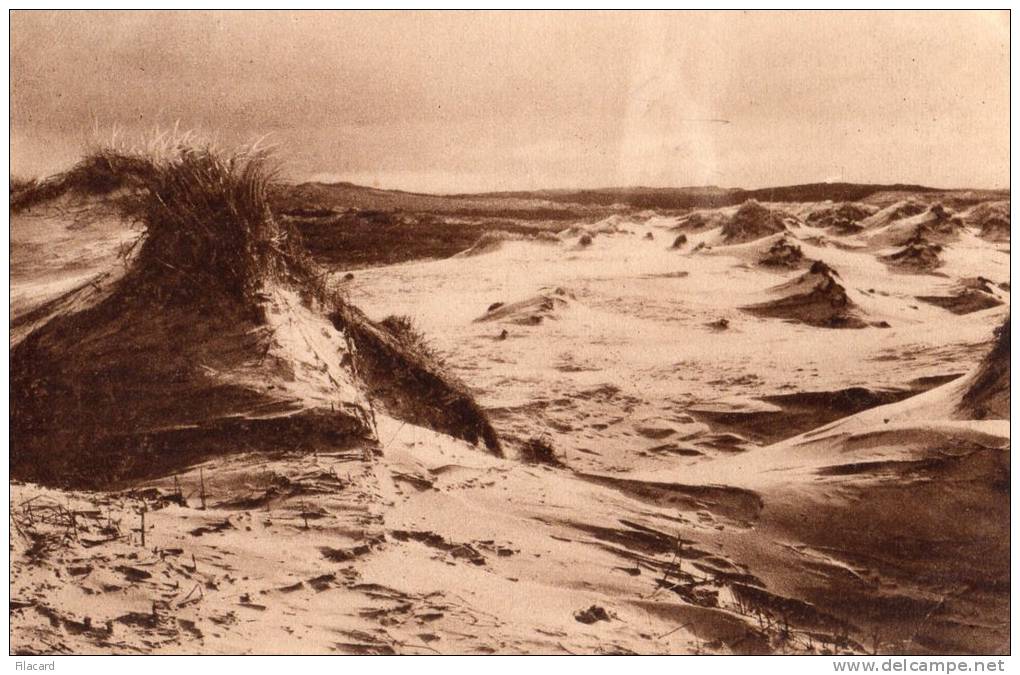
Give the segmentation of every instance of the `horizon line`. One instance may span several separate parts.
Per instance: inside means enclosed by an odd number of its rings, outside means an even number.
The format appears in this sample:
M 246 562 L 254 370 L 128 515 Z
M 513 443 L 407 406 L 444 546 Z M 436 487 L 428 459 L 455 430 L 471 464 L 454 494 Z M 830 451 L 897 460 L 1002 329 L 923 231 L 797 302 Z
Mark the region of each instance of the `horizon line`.
M 658 186 L 652 185 L 614 185 L 598 187 L 570 187 L 505 189 L 452 192 L 437 191 L 433 192 L 395 187 L 375 186 L 349 180 L 317 180 L 311 179 L 291 181 L 291 185 L 307 185 L 312 184 L 328 186 L 344 185 L 369 190 L 439 197 L 455 197 L 509 195 L 544 193 L 571 193 L 627 191 L 647 190 L 652 191 L 713 190 L 725 192 L 756 192 L 814 186 L 846 186 L 920 190 L 935 192 L 1011 192 L 1011 187 L 941 187 L 916 183 L 895 182 L 891 183 L 842 181 L 821 181 L 772 185 L 761 187 L 738 187 L 707 184 L 703 185 Z

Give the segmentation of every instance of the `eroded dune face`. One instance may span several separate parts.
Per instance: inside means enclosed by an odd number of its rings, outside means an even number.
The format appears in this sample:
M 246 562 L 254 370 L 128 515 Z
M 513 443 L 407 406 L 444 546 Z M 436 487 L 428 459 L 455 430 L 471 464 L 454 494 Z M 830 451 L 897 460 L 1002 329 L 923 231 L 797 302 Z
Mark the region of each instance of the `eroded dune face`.
M 233 652 L 241 646 L 267 652 L 442 653 L 998 653 L 1008 650 L 1009 349 L 1008 308 L 1008 258 L 958 206 L 965 226 L 940 243 L 938 274 L 907 274 L 884 258 L 899 251 L 899 239 L 868 240 L 871 231 L 917 232 L 917 218 L 936 218 L 930 199 L 919 206 L 801 205 L 763 209 L 808 215 L 734 244 L 721 231 L 737 209 L 580 222 L 557 238 L 499 237 L 468 255 L 360 270 L 344 287 L 359 311 L 324 312 L 287 282 L 262 287 L 258 312 L 203 303 L 203 312 L 145 312 L 146 302 L 102 304 L 118 286 L 101 283 L 32 307 L 32 321 L 12 330 L 13 358 L 61 384 L 44 387 L 61 405 L 30 402 L 23 410 L 60 431 L 62 419 L 93 427 L 109 446 L 137 450 L 141 443 L 112 439 L 104 420 L 141 429 L 158 416 L 176 421 L 164 446 L 178 452 L 194 429 L 218 419 L 238 423 L 184 463 L 131 482 L 132 492 L 72 492 L 15 484 L 19 524 L 36 539 L 17 538 L 12 554 L 13 640 L 24 651 Z M 118 537 L 104 520 L 81 515 L 77 542 L 57 546 L 66 531 L 50 515 L 66 507 L 124 523 Z M 124 390 L 90 400 L 79 383 L 101 383 L 113 372 L 129 373 Z M 164 551 L 149 567 L 139 565 L 138 512 L 148 508 L 146 548 Z M 328 436 L 312 420 L 348 418 L 362 431 Z M 861 320 L 857 330 L 830 330 L 833 315 Z M 471 388 L 439 377 L 438 361 Z M 763 305 L 781 313 L 764 316 L 744 308 Z M 181 396 L 154 396 L 163 386 Z M 432 353 L 431 366 L 411 357 Z M 199 584 L 201 600 L 185 595 Z
M 316 441 L 336 443 L 373 436 L 368 402 L 341 361 L 351 359 L 349 338 L 306 308 L 293 290 L 272 287 L 258 308 L 265 313 L 264 321 L 226 301 L 193 306 L 162 306 L 127 298 L 115 291 L 97 305 L 56 317 L 27 336 L 12 352 L 12 391 L 16 404 L 12 417 L 11 471 L 18 477 L 52 484 L 104 485 L 142 476 L 155 476 L 231 447 L 278 447 Z

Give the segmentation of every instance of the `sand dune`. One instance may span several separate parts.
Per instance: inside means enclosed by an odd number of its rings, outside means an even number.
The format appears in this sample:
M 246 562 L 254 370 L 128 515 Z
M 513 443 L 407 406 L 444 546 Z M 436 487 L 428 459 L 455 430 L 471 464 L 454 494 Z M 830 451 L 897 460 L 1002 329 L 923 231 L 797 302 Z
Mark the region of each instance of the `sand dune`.
M 943 222 L 936 195 L 915 202 L 899 198 L 882 210 L 850 203 L 731 206 L 687 214 L 624 213 L 572 223 L 557 237 L 458 235 L 472 254 L 436 260 L 430 246 L 416 260 L 320 276 L 314 261 L 267 250 L 255 276 L 230 268 L 152 230 L 126 261 L 86 254 L 90 282 L 82 284 L 62 261 L 47 269 L 31 245 L 12 247 L 19 314 L 12 326 L 12 649 L 19 653 L 927 653 L 1000 653 L 1008 650 L 1009 259 L 956 201 L 963 225 L 920 232 L 938 250 L 938 274 L 904 274 L 888 262 L 900 234 Z M 261 212 L 247 244 L 278 240 L 292 223 Z M 60 237 L 95 239 L 53 210 L 45 222 Z M 47 293 L 25 291 L 47 274 Z
M 787 230 L 790 216 L 780 211 L 774 210 L 762 205 L 754 200 L 749 200 L 740 206 L 730 219 L 722 225 L 721 235 L 726 243 L 742 243 Z
M 815 261 L 809 271 L 792 281 L 774 287 L 770 292 L 781 297 L 766 302 L 743 307 L 744 311 L 763 317 L 771 317 L 800 322 L 814 326 L 834 328 L 862 328 L 868 325 L 856 304 L 850 299 L 844 286 L 839 282 L 837 273 L 822 261 Z
M 832 229 L 841 234 L 850 234 L 865 228 L 861 222 L 867 219 L 876 213 L 876 207 L 869 205 L 851 202 L 845 202 L 840 204 L 812 210 L 808 215 L 806 220 L 808 224 L 818 227 Z

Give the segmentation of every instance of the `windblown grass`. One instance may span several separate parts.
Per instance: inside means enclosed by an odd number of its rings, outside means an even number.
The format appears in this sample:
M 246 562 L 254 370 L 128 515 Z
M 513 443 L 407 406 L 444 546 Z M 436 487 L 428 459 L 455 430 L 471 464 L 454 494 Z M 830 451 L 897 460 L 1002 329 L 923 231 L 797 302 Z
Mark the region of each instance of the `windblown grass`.
M 130 187 L 149 171 L 154 163 L 145 157 L 125 154 L 109 150 L 97 150 L 87 155 L 67 171 L 42 179 L 34 179 L 16 184 L 12 178 L 10 196 L 10 210 L 15 214 L 36 205 L 65 195 L 80 196 L 105 196 L 121 188 Z
M 182 150 L 168 161 L 150 161 L 137 176 L 142 179 L 137 199 L 132 203 L 133 215 L 145 224 L 146 234 L 138 254 L 138 269 L 150 288 L 182 297 L 207 294 L 211 289 L 219 288 L 238 299 L 253 299 L 268 277 L 295 274 L 306 276 L 310 275 L 310 266 L 294 232 L 276 221 L 269 206 L 267 196 L 274 175 L 265 155 L 260 153 L 223 156 L 208 148 Z
M 67 194 L 79 198 L 117 195 L 112 200 L 123 218 L 145 228 L 128 283 L 132 290 L 164 301 L 194 299 L 221 291 L 239 300 L 252 300 L 269 277 L 291 277 L 304 289 L 324 292 L 317 280 L 323 276 L 309 258 L 294 227 L 274 217 L 268 198 L 277 177 L 268 152 L 256 149 L 224 154 L 211 146 L 179 146 L 172 150 L 144 151 L 94 150 L 68 171 L 24 187 L 11 202 L 14 211 Z

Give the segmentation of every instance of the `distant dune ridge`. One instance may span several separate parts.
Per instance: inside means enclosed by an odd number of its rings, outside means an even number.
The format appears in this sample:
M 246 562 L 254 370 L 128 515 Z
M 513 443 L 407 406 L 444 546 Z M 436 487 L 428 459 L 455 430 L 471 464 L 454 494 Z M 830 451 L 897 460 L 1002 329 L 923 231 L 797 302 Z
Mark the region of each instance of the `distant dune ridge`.
M 478 241 L 480 228 L 502 236 L 526 236 L 559 232 L 580 222 L 593 223 L 624 215 L 633 220 L 636 210 L 651 210 L 678 215 L 677 228 L 686 232 L 706 230 L 725 225 L 726 243 L 740 243 L 780 231 L 784 225 L 803 217 L 808 225 L 828 229 L 838 236 L 874 230 L 927 210 L 937 202 L 960 212 L 974 207 L 975 217 L 989 218 L 982 205 L 1008 199 L 1008 192 L 991 190 L 942 190 L 920 186 L 826 183 L 748 190 L 732 188 L 609 188 L 601 190 L 545 190 L 468 194 L 439 195 L 370 188 L 342 182 L 276 185 L 270 196 L 274 211 L 300 229 L 311 252 L 319 259 L 336 264 L 360 266 L 413 259 L 421 251 L 432 257 L 444 257 L 468 250 Z M 986 238 L 1008 240 L 1008 208 L 984 229 Z M 803 204 L 816 204 L 804 212 Z
M 613 208 L 675 210 L 710 209 L 739 205 L 751 200 L 762 202 L 834 202 L 841 203 L 868 202 L 851 208 L 862 210 L 884 207 L 907 195 L 917 198 L 929 195 L 947 197 L 955 204 L 978 204 L 995 198 L 1008 199 L 1007 190 L 949 190 L 913 185 L 854 184 L 848 183 L 820 183 L 749 190 L 737 188 L 706 187 L 652 188 L 637 187 L 588 190 L 540 190 L 441 195 L 377 189 L 346 183 L 320 183 L 310 182 L 282 188 L 274 195 L 274 202 L 280 210 L 319 208 L 349 208 L 437 212 L 465 215 L 513 215 L 535 219 L 559 220 L 577 218 L 579 208 L 595 213 Z M 841 217 L 848 214 L 844 205 Z

